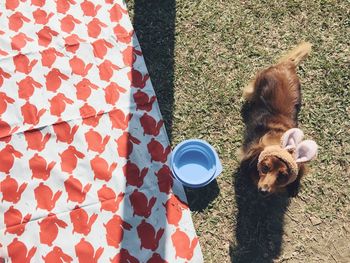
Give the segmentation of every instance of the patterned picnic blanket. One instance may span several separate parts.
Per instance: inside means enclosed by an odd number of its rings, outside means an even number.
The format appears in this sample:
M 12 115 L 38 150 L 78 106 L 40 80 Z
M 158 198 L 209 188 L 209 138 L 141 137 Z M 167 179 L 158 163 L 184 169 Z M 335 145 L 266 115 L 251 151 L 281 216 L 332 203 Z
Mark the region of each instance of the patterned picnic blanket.
M 6 262 L 20 263 L 41 262 L 203 262 L 202 256 L 182 186 L 172 179 L 167 163 L 171 151 L 155 95 L 145 64 L 139 44 L 133 30 L 124 2 L 120 0 L 79 1 L 75 0 L 0 0 L 0 250 L 0 256 Z

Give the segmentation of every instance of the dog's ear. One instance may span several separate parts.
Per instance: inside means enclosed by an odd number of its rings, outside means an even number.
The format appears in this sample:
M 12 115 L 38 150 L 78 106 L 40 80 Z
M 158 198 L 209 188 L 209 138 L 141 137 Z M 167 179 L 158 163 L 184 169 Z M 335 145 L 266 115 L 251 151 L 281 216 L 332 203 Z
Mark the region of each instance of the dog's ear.
M 257 172 L 258 157 L 263 150 L 263 148 L 262 146 L 258 144 L 250 148 L 248 152 L 245 153 L 245 155 L 241 161 L 241 163 L 240 167 L 242 171 L 247 173 L 250 174 L 256 174 Z
M 282 135 L 281 144 L 282 148 L 286 149 L 287 150 L 296 149 L 298 144 L 301 142 L 304 136 L 303 131 L 297 128 L 293 128 L 288 130 Z
M 292 197 L 296 197 L 300 189 L 301 183 L 300 184 L 301 179 L 304 175 L 306 172 L 306 166 L 303 164 L 301 164 L 299 168 L 298 175 L 295 181 L 287 185 L 286 188 L 287 191 L 289 196 Z
M 293 182 L 291 183 L 286 186 L 287 192 L 290 198 L 291 197 L 296 197 L 300 189 L 300 178 L 298 178 Z
M 298 144 L 296 150 L 296 162 L 299 163 L 303 163 L 307 162 L 311 160 L 317 156 L 318 146 L 315 141 L 311 140 L 305 140 Z

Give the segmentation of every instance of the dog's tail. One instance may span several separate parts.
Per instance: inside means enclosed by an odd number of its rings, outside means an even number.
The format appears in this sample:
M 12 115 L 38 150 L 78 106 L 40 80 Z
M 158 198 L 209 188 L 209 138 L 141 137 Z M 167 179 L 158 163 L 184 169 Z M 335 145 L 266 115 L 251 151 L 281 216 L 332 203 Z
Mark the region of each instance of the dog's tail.
M 303 42 L 301 43 L 278 60 L 278 63 L 288 62 L 292 62 L 295 66 L 297 66 L 310 54 L 311 50 L 311 43 L 307 42 Z

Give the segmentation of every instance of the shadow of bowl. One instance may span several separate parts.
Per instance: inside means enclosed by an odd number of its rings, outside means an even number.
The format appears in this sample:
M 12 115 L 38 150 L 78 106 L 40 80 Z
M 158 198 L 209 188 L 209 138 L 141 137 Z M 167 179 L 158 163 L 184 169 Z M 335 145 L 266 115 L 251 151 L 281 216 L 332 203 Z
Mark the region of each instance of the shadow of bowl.
M 188 205 L 189 205 L 191 211 L 195 211 L 200 212 L 204 211 L 212 201 L 216 199 L 220 192 L 218 185 L 216 180 L 213 180 L 211 183 L 201 188 L 189 188 L 185 187 L 185 190 L 188 201 Z

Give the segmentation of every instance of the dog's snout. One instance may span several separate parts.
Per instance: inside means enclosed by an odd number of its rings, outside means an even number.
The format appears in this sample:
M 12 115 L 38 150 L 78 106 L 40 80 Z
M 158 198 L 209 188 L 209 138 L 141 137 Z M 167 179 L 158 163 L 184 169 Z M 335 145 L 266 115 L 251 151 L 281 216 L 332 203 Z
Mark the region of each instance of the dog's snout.
M 265 192 L 263 191 L 268 191 L 269 187 L 267 184 L 263 184 L 265 185 L 259 187 L 259 190 Z

